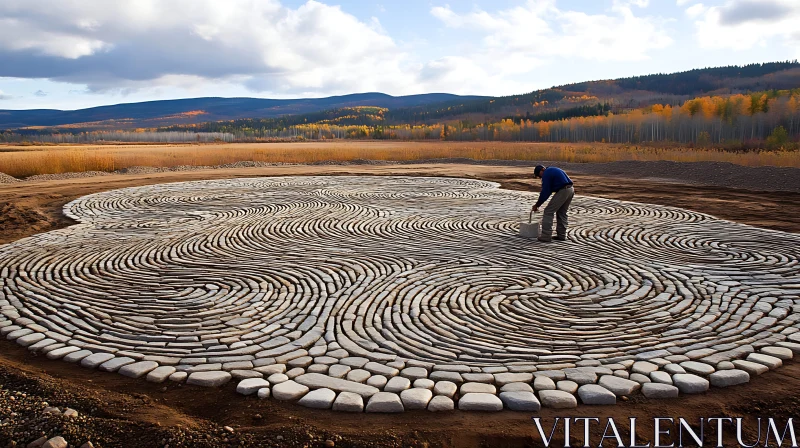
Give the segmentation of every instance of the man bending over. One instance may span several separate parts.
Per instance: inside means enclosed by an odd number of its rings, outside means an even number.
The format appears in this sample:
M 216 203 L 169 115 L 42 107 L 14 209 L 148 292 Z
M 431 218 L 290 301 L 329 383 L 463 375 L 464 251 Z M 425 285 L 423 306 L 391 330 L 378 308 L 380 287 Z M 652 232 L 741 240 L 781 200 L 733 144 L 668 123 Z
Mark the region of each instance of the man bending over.
M 544 210 L 540 235 L 537 239 L 542 242 L 551 242 L 554 215 L 557 215 L 557 225 L 556 240 L 565 241 L 567 232 L 568 218 L 567 213 L 574 194 L 573 183 L 564 171 L 556 167 L 545 167 L 539 164 L 534 171 L 534 177 L 541 178 L 542 182 L 541 194 L 533 208 L 535 212 L 553 193 L 554 195 Z

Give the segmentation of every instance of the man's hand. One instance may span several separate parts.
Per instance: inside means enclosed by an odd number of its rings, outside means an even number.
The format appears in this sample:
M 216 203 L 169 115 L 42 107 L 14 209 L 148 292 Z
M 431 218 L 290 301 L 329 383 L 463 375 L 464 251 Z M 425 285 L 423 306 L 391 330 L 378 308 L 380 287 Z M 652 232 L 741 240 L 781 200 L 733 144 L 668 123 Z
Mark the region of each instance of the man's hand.
M 538 205 L 534 205 L 533 207 L 533 211 L 536 212 L 538 212 L 539 207 Z

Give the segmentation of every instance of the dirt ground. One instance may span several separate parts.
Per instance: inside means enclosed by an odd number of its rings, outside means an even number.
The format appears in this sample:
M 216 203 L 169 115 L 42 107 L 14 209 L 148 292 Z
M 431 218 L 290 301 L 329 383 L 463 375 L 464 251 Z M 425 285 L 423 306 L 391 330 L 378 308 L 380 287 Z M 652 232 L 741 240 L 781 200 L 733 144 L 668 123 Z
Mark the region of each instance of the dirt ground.
M 510 447 L 543 446 L 529 414 L 507 411 L 489 414 L 455 412 L 435 415 L 423 410 L 395 415 L 349 414 L 309 410 L 292 404 L 237 396 L 232 383 L 218 390 L 172 384 L 157 385 L 112 374 L 104 374 L 36 356 L 6 340 L 0 341 L 0 446 L 22 446 L 42 436 L 62 435 L 75 447 L 89 440 L 100 447 L 209 446 L 327 446 L 382 447 Z M 61 213 L 62 206 L 72 199 L 95 192 L 130 186 L 179 181 L 272 175 L 349 174 L 451 176 L 494 180 L 511 189 L 535 189 L 530 167 L 447 164 L 416 164 L 412 165 L 302 166 L 227 169 L 135 175 L 120 175 L 37 182 L 23 182 L 0 185 L 0 244 L 71 224 Z M 613 417 L 623 433 L 627 435 L 629 417 L 636 417 L 641 443 L 653 440 L 653 417 L 682 417 L 693 422 L 702 417 L 745 417 L 745 440 L 751 443 L 757 435 L 756 417 L 797 418 L 800 407 L 800 363 L 790 362 L 783 368 L 755 378 L 747 385 L 671 400 L 649 400 L 638 394 L 613 406 L 583 406 L 569 411 L 545 409 L 538 413 L 547 429 L 555 417 Z M 578 194 L 681 207 L 752 225 L 791 232 L 800 232 L 800 193 L 751 190 L 681 184 L 674 180 L 592 175 L 570 172 Z M 46 401 L 50 406 L 71 407 L 81 414 L 73 419 L 41 414 Z M 716 438 L 714 429 L 706 427 L 706 440 L 711 447 Z M 573 432 L 572 445 L 582 446 L 582 430 Z M 726 441 L 736 441 L 733 427 L 725 426 Z M 591 428 L 594 444 L 598 443 L 603 427 Z M 558 431 L 553 446 L 564 446 L 562 433 Z

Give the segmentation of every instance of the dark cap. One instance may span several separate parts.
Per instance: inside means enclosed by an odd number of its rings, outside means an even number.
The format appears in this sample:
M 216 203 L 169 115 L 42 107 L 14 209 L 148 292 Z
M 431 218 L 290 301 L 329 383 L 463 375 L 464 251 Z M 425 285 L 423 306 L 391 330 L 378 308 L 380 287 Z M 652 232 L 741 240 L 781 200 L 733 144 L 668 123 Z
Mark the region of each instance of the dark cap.
M 534 172 L 534 176 L 537 177 L 541 177 L 541 173 L 545 170 L 545 167 L 541 165 L 537 165 L 535 168 Z

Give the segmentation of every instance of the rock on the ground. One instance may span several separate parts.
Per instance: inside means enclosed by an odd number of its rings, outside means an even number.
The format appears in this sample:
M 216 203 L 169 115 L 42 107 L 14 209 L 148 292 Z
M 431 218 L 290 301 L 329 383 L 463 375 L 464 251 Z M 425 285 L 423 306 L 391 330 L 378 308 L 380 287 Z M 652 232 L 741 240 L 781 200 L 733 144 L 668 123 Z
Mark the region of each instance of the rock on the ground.
M 299 384 L 293 380 L 289 380 L 273 386 L 271 390 L 272 396 L 277 399 L 283 401 L 288 401 L 297 400 L 306 394 L 310 390 L 307 386 Z
M 423 388 L 412 388 L 403 391 L 399 394 L 405 410 L 417 410 L 426 409 L 430 400 L 432 399 L 433 394 L 431 390 Z
M 379 392 L 370 398 L 366 406 L 366 412 L 371 413 L 394 413 L 403 412 L 404 410 L 403 404 L 400 398 L 396 393 L 386 392 Z
M 718 387 L 726 387 L 748 383 L 750 379 L 749 374 L 745 371 L 737 369 L 727 370 L 718 371 L 710 375 L 709 378 L 711 385 Z
M 616 404 L 616 395 L 609 390 L 599 385 L 591 384 L 581 386 L 578 390 L 578 395 L 583 403 L 589 405 L 605 405 Z
M 341 392 L 336 398 L 332 407 L 334 411 L 353 412 L 362 412 L 364 408 L 364 405 L 362 396 L 358 394 L 350 392 Z
M 271 393 L 270 388 L 266 387 L 262 388 L 257 391 L 257 397 L 260 399 L 264 399 L 269 398 L 269 397 Z
M 148 373 L 158 367 L 158 363 L 153 361 L 141 361 L 139 362 L 132 363 L 121 367 L 118 372 L 119 373 L 124 376 L 132 378 L 139 378 L 144 375 Z
M 681 393 L 690 394 L 694 394 L 706 392 L 709 388 L 709 381 L 703 378 L 693 374 L 677 374 L 673 376 L 673 384 L 679 389 Z
M 239 382 L 236 388 L 237 393 L 244 395 L 251 395 L 258 392 L 261 388 L 267 388 L 271 385 L 268 381 L 262 378 L 248 378 L 250 379 L 245 379 Z
M 647 383 L 642 386 L 642 392 L 645 397 L 653 399 L 677 398 L 679 394 L 679 389 L 675 386 L 662 383 Z
M 782 361 L 779 358 L 772 356 L 759 353 L 750 353 L 746 359 L 748 361 L 756 363 L 766 365 L 770 370 L 775 369 L 783 365 Z
M 746 371 L 751 377 L 756 376 L 769 371 L 769 367 L 762 364 L 743 360 L 734 360 L 733 363 L 735 368 Z
M 577 407 L 577 400 L 574 395 L 564 391 L 558 390 L 545 390 L 538 393 L 542 406 L 557 409 L 568 409 Z
M 507 409 L 514 411 L 518 411 L 535 412 L 540 410 L 541 406 L 539 401 L 531 391 L 507 391 L 499 393 L 499 397 Z
M 219 387 L 229 382 L 232 377 L 229 372 L 219 371 L 207 371 L 205 372 L 197 372 L 191 373 L 188 377 L 187 384 L 205 387 Z
M 330 409 L 336 397 L 336 392 L 330 389 L 322 388 L 315 390 L 309 392 L 298 401 L 299 404 L 305 407 L 317 409 Z
M 42 446 L 42 448 L 68 448 L 68 443 L 64 438 L 60 436 L 56 436 L 46 441 Z
M 551 379 L 547 377 L 543 376 L 537 376 L 534 380 L 533 384 L 533 388 L 537 391 L 546 390 L 556 390 L 556 386 L 555 382 Z
M 618 396 L 628 395 L 641 388 L 641 384 L 637 382 L 611 375 L 603 375 L 597 384 L 610 391 Z
M 431 399 L 428 405 L 428 410 L 434 412 L 451 411 L 455 409 L 454 401 L 450 397 L 443 395 L 437 395 Z
M 763 354 L 778 358 L 784 361 L 793 359 L 793 352 L 790 348 L 769 346 L 770 347 L 765 347 L 760 350 Z
M 383 389 L 385 392 L 389 392 L 398 393 L 411 387 L 411 382 L 408 378 L 396 376 L 390 379 L 386 384 Z
M 167 380 L 172 374 L 176 372 L 176 368 L 172 366 L 160 366 L 153 370 L 148 373 L 146 379 L 149 382 L 157 383 L 161 383 Z
M 459 398 L 458 407 L 460 410 L 473 411 L 499 411 L 503 409 L 503 402 L 496 395 L 489 393 L 466 393 Z
M 457 391 L 458 388 L 456 384 L 450 381 L 439 381 L 436 382 L 433 390 L 436 395 L 443 395 L 452 398 Z

